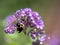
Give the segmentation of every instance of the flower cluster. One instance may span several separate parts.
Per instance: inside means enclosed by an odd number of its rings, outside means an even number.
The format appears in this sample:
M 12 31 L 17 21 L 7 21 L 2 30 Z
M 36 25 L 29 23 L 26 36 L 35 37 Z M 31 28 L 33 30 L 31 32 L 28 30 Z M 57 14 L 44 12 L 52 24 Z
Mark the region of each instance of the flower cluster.
M 35 28 L 31 30 L 30 31 L 28 34 L 31 38 L 32 42 L 33 45 L 43 45 L 46 37 L 45 32 L 45 31 L 39 29 L 35 29 Z
M 20 34 L 21 30 L 22 32 L 23 30 L 26 35 L 26 31 L 27 27 L 31 27 L 33 29 L 31 30 L 30 30 L 28 34 L 32 39 L 33 43 L 31 44 L 36 45 L 38 44 L 34 44 L 37 43 L 39 44 L 37 45 L 43 44 L 44 39 L 45 41 L 45 36 L 46 36 L 43 32 L 42 30 L 44 26 L 44 24 L 42 20 L 40 14 L 39 16 L 38 12 L 33 11 L 29 8 L 23 8 L 25 9 L 18 10 L 13 14 L 12 15 L 7 17 L 6 20 L 7 23 L 5 27 L 4 31 L 9 34 L 13 34 L 15 31 L 15 30 L 19 31 Z

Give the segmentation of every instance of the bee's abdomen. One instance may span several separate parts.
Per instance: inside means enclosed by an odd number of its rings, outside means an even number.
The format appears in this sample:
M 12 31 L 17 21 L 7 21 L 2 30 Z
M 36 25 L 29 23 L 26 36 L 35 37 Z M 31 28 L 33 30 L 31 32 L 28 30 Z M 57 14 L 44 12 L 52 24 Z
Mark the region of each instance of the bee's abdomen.
M 20 25 L 21 24 L 16 23 L 18 24 L 16 24 L 18 33 L 19 33 L 24 30 L 23 29 Z
M 18 27 L 17 30 L 19 34 L 23 29 L 22 27 Z

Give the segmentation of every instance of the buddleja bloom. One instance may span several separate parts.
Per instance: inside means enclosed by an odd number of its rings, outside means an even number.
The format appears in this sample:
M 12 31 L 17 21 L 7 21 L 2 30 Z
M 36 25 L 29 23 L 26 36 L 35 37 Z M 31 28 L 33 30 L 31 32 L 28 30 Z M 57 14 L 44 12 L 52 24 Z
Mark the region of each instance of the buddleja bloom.
M 43 44 L 43 43 L 45 40 L 46 35 L 44 34 L 42 30 L 44 26 L 44 24 L 41 18 L 41 17 L 37 12 L 33 11 L 29 8 L 23 8 L 25 9 L 18 10 L 12 15 L 7 17 L 6 20 L 7 23 L 5 27 L 4 31 L 9 34 L 13 34 L 16 30 L 17 31 L 20 33 L 21 31 L 25 32 L 23 33 L 26 34 L 26 30 L 29 26 L 31 29 L 28 33 L 29 37 L 30 36 L 32 40 L 32 45 L 38 45 Z

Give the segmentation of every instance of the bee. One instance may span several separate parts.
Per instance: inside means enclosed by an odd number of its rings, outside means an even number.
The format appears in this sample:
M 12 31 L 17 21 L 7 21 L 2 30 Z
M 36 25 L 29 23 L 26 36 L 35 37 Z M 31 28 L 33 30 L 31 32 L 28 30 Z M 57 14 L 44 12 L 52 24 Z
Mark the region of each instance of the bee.
M 18 24 L 20 23 L 18 23 L 16 24 L 18 33 L 21 33 L 23 30 L 24 34 L 26 34 L 26 31 L 24 29 L 24 24 L 22 23 Z

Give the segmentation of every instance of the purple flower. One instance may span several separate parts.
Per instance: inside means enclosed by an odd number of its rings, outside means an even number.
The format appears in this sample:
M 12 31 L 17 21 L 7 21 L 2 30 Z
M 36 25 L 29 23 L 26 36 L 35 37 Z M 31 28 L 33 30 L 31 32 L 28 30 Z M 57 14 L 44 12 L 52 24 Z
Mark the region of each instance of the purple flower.
M 14 25 L 9 25 L 5 27 L 4 31 L 9 34 L 13 34 L 16 28 Z
M 6 26 L 7 25 L 11 24 L 16 21 L 16 17 L 14 15 L 10 15 L 12 16 L 8 16 L 6 19 L 6 24 L 7 22 Z
M 32 30 L 28 32 L 28 35 L 31 37 L 32 41 L 32 45 L 37 45 L 44 44 L 44 43 L 46 36 L 42 30 L 36 29 L 32 29 Z
M 4 31 L 9 34 L 13 34 L 15 31 L 15 30 L 19 31 L 19 34 L 22 30 L 26 35 L 26 30 L 28 27 L 32 28 L 28 33 L 28 34 L 31 38 L 33 43 L 31 44 L 33 45 L 38 45 L 42 44 L 45 40 L 44 34 L 45 35 L 42 31 L 42 30 L 44 26 L 43 20 L 42 20 L 40 15 L 38 14 L 39 13 L 32 10 L 29 8 L 23 8 L 25 9 L 18 10 L 12 15 L 7 17 L 6 20 L 7 23 L 5 27 Z M 37 44 L 37 43 L 38 43 L 39 44 Z

